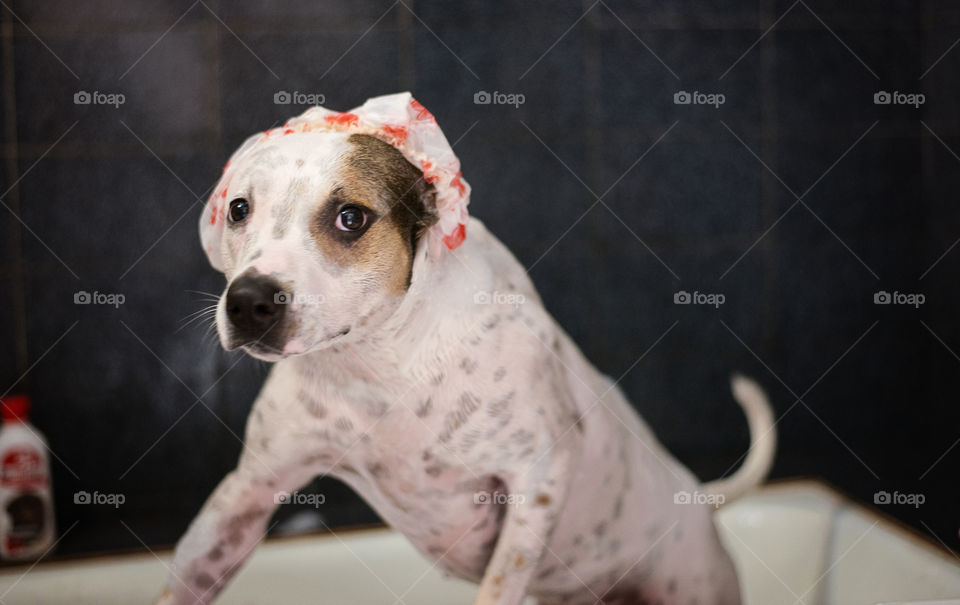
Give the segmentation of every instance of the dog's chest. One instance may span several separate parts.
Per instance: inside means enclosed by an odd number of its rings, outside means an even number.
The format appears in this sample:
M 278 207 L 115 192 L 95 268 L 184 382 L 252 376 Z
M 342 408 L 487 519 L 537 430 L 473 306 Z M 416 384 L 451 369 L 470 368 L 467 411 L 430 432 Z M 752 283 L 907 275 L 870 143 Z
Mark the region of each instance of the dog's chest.
M 346 434 L 339 442 L 338 460 L 331 472 L 348 482 L 373 504 L 392 524 L 401 523 L 407 518 L 416 518 L 421 525 L 427 518 L 442 523 L 450 517 L 460 520 L 473 508 L 473 495 L 487 483 L 486 479 L 465 460 L 456 460 L 455 455 L 445 446 L 443 433 L 451 428 L 443 423 L 429 422 L 417 416 L 417 411 L 392 408 L 382 416 L 371 415 L 352 402 L 349 408 L 327 423 L 328 430 Z M 427 403 L 420 402 L 420 410 L 432 405 L 430 395 L 425 395 Z
M 369 440 L 364 440 L 345 454 L 332 473 L 350 485 L 392 527 L 403 534 L 430 559 L 438 560 L 441 567 L 459 575 L 476 580 L 482 573 L 499 532 L 502 511 L 486 495 L 497 490 L 497 481 L 490 476 L 473 473 L 468 464 L 451 463 L 441 448 L 436 454 L 437 440 L 434 429 L 419 424 L 395 423 L 387 419 L 369 430 Z
M 347 483 L 376 510 L 383 519 L 432 559 L 444 558 L 439 565 L 459 575 L 476 579 L 483 569 L 498 534 L 503 510 L 490 496 L 501 487 L 495 478 L 493 456 L 510 456 L 532 450 L 531 415 L 537 411 L 523 409 L 516 387 L 504 379 L 507 373 L 502 360 L 479 355 L 458 354 L 456 364 L 410 386 L 387 381 L 389 391 L 374 385 L 351 389 L 331 389 L 312 394 L 301 385 L 302 394 L 297 402 L 308 412 L 313 447 L 319 447 L 333 466 L 325 471 Z

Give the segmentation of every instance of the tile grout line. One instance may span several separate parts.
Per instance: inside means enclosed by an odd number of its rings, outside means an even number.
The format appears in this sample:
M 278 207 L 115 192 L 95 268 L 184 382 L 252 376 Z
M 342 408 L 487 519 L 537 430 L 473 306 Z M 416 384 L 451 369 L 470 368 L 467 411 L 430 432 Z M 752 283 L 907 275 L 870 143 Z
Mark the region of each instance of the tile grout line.
M 584 160 L 588 176 L 593 183 L 603 183 L 603 160 L 602 156 L 603 138 L 600 132 L 602 109 L 601 95 L 602 75 L 601 45 L 599 39 L 599 23 L 602 19 L 599 10 L 593 9 L 583 19 L 581 28 L 584 38 L 584 48 L 582 55 L 584 74 L 580 92 L 587 110 L 587 118 L 584 122 Z M 599 272 L 588 272 L 587 281 L 588 300 L 591 308 L 603 307 L 597 295 L 601 292 Z M 595 216 L 585 216 L 583 227 L 588 242 L 599 242 L 604 240 L 599 234 Z M 602 343 L 597 342 L 599 336 L 589 331 L 584 344 L 596 350 L 602 350 Z M 590 8 L 593 0 L 582 0 L 582 9 L 587 12 Z
M 65 140 L 51 153 L 51 157 L 74 160 L 91 158 L 100 159 L 113 159 L 118 156 L 128 157 L 132 154 L 139 154 L 143 157 L 150 157 L 141 144 L 121 142 L 92 142 L 85 144 Z M 160 139 L 151 136 L 151 148 L 161 156 L 174 154 L 187 148 L 204 154 L 220 154 L 223 150 L 218 146 L 210 146 L 210 136 L 203 137 Z M 790 135 L 800 142 L 841 144 L 848 141 L 835 127 L 841 124 L 829 122 L 821 131 L 812 126 L 803 133 Z M 673 136 L 680 142 L 691 142 L 703 145 L 720 142 L 728 133 L 718 129 L 710 133 L 687 129 L 677 131 Z M 33 142 L 27 141 L 18 146 L 16 156 L 19 162 L 37 158 L 54 143 L 56 139 L 46 139 Z M 960 137 L 960 127 L 945 124 L 937 129 L 938 136 L 952 138 Z M 880 141 L 898 141 L 903 138 L 888 130 L 872 134 L 871 138 Z M 660 134 L 660 126 L 650 123 L 650 127 L 637 130 L 638 135 L 654 138 Z M 0 142 L 0 161 L 13 156 L 6 148 L 8 144 Z M 754 138 L 760 143 L 770 142 L 761 130 Z M 905 126 L 908 122 L 883 119 L 884 123 L 892 123 L 896 126 Z M 507 139 L 512 142 L 519 141 L 518 137 Z M 775 139 L 779 136 L 774 132 Z
M 212 141 L 217 155 L 224 165 L 227 161 L 227 155 L 223 121 L 223 104 L 225 96 L 223 86 L 222 28 L 211 18 L 208 10 L 204 17 L 204 23 L 209 29 L 209 33 L 214 45 L 214 50 L 212 56 L 212 65 L 207 66 L 215 71 L 210 86 L 214 102 L 213 106 L 215 130 Z M 223 385 L 217 385 L 217 391 L 211 401 L 216 409 L 221 411 L 234 409 L 238 406 L 230 406 L 228 399 L 228 389 Z M 216 354 L 213 365 L 214 376 L 222 376 L 228 371 L 229 359 L 226 355 Z M 209 178 L 219 180 L 219 176 L 215 173 Z M 222 441 L 226 441 L 226 436 L 219 432 Z M 222 7 L 217 3 L 216 7 L 219 11 Z M 241 444 L 241 452 L 245 445 Z
M 927 184 L 935 182 L 934 175 L 934 169 L 935 155 L 938 151 L 936 137 L 926 136 L 923 119 L 919 119 L 916 129 L 919 139 L 920 171 L 920 181 L 923 185 L 921 196 L 928 196 Z M 927 53 L 928 49 L 932 50 L 931 40 L 922 24 L 928 17 L 932 17 L 932 11 L 929 7 L 929 3 L 925 3 L 921 18 L 919 59 L 920 63 L 919 69 L 923 69 L 927 62 Z M 935 248 L 936 236 L 936 222 L 932 220 L 930 210 L 928 206 L 924 230 L 924 243 L 930 253 L 926 260 L 927 264 L 941 253 Z M 918 83 L 921 91 L 929 91 L 928 81 L 923 81 L 922 76 Z M 935 265 L 939 263 L 939 258 L 931 267 L 921 274 L 919 280 L 923 279 Z M 922 246 L 918 254 L 925 253 Z M 936 52 L 930 54 L 936 55 Z
M 214 77 L 208 79 L 210 88 L 209 92 L 212 98 L 212 105 L 215 116 L 214 125 L 215 130 L 212 137 L 213 147 L 219 151 L 223 148 L 223 141 L 224 133 L 222 115 L 222 109 L 223 97 L 220 85 L 220 76 L 223 66 L 221 29 L 216 22 L 212 20 L 206 15 L 205 22 L 209 39 L 213 40 L 213 49 L 211 55 L 211 61 L 212 65 L 208 65 L 208 69 L 212 69 Z
M 707 27 L 714 30 L 739 32 L 754 29 L 756 25 L 756 19 L 731 17 L 725 11 L 705 14 L 694 21 L 678 19 L 674 11 L 621 13 L 626 23 L 636 30 L 688 31 L 692 29 Z M 291 34 L 330 33 L 352 28 L 361 29 L 370 23 L 365 19 L 359 18 L 333 23 L 328 18 L 306 17 L 292 23 L 285 22 L 280 17 L 268 22 L 260 18 L 238 18 L 230 20 L 232 29 L 239 34 L 250 33 L 273 35 Z M 114 21 L 78 21 L 65 25 L 61 20 L 29 20 L 30 27 L 39 34 L 55 36 L 69 36 L 76 33 L 78 24 L 88 33 L 95 35 L 112 35 L 130 33 L 152 34 L 163 30 L 156 19 L 145 18 L 136 22 Z M 830 13 L 831 18 L 841 29 L 856 25 L 862 31 L 892 30 L 899 32 L 911 30 L 915 25 L 911 22 L 896 22 L 892 24 L 879 21 L 866 21 L 863 14 L 854 11 Z M 921 16 L 919 26 L 946 28 L 960 26 L 960 11 L 945 12 L 938 20 Z M 804 32 L 818 31 L 822 26 L 788 22 L 784 26 L 785 31 Z M 621 29 L 620 23 L 600 21 L 599 30 L 605 33 Z M 10 33 L 0 33 L 0 37 L 20 37 L 29 36 L 22 26 L 15 27 Z M 194 27 L 196 22 L 187 22 L 185 26 Z M 593 2 L 584 2 L 584 8 Z
M 13 15 L 4 9 L 0 18 L 0 29 L 3 33 L 2 47 L 3 63 L 3 80 L 4 134 L 9 152 L 5 161 L 7 177 L 10 183 L 17 183 L 18 179 L 19 147 L 18 142 L 17 127 L 13 25 Z M 15 349 L 15 365 L 17 373 L 23 374 L 28 366 L 28 348 L 26 322 L 26 308 L 23 263 L 22 228 L 20 221 L 12 220 L 9 231 L 10 237 L 9 245 L 11 256 L 8 273 L 11 283 L 10 293 L 12 300 Z M 6 199 L 14 214 L 20 215 L 20 188 L 18 183 L 8 193 Z
M 776 87 L 777 48 L 775 41 L 777 33 L 775 29 L 769 33 L 769 42 L 761 50 L 761 77 L 764 82 L 762 88 L 764 97 L 761 109 L 761 137 L 766 143 L 761 153 L 765 156 L 765 160 L 772 169 L 776 170 L 778 165 L 779 131 L 776 114 L 778 97 Z M 767 301 L 776 294 L 777 283 L 776 248 L 773 238 L 766 238 L 762 244 L 763 256 L 761 271 L 763 276 L 763 288 Z M 761 216 L 765 225 L 773 224 L 779 215 L 776 203 L 780 191 L 778 185 L 770 174 L 763 174 L 761 184 Z M 774 351 L 779 334 L 778 311 L 767 311 L 764 315 L 761 328 L 763 337 L 761 349 L 767 357 Z M 766 0 L 763 7 L 770 20 L 776 19 L 777 4 L 775 0 Z
M 416 50 L 415 31 L 412 12 L 416 7 L 414 0 L 407 0 L 408 10 L 402 10 L 396 11 L 395 18 L 396 25 L 400 33 L 397 42 L 398 82 L 400 90 L 416 91 Z

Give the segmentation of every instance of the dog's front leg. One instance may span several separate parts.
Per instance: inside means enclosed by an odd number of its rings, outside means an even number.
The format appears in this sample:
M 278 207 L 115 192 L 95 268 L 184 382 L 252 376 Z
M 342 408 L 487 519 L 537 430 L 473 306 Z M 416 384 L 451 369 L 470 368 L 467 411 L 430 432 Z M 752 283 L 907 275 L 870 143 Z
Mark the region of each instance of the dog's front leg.
M 178 543 L 170 570 L 167 589 L 160 601 L 160 605 L 197 605 L 211 602 L 264 536 L 266 524 L 275 508 L 274 495 L 278 489 L 268 487 L 264 478 L 241 466 L 225 477 L 207 501 L 184 535 Z
M 160 605 L 199 605 L 212 602 L 252 552 L 265 535 L 267 523 L 278 505 L 280 492 L 293 492 L 324 469 L 304 463 L 304 457 L 310 457 L 310 445 L 294 435 L 291 426 L 297 424 L 269 408 L 287 394 L 283 381 L 277 380 L 275 371 L 255 403 L 247 428 L 244 449 L 236 469 L 227 475 L 213 492 L 176 547 L 166 589 L 159 601 Z
M 495 549 L 485 571 L 474 605 L 521 605 L 531 579 L 547 547 L 568 488 L 571 454 L 569 450 L 558 448 L 544 453 L 529 471 L 505 480 L 509 496 L 504 519 Z

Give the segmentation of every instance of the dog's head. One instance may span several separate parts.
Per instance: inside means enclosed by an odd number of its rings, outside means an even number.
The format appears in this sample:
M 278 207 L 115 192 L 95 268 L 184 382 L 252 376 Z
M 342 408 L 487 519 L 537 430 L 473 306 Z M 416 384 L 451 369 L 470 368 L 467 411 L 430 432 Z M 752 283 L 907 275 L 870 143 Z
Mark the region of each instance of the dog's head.
M 436 219 L 436 189 L 395 147 L 370 135 L 330 131 L 295 133 L 269 141 L 237 159 L 230 168 L 232 176 L 222 195 L 222 233 L 217 253 L 228 282 L 218 304 L 216 322 L 221 344 L 228 350 L 242 348 L 255 357 L 271 360 L 318 350 L 347 337 L 353 339 L 375 329 L 397 309 L 411 282 L 414 256 L 423 233 Z

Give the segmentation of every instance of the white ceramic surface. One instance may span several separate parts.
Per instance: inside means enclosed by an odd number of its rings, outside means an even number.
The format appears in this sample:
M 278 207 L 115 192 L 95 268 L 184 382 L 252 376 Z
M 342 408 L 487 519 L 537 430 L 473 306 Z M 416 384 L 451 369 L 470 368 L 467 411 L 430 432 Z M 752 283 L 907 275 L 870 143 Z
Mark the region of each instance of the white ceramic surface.
M 769 485 L 719 510 L 716 517 L 723 539 L 738 565 L 747 605 L 771 605 L 798 603 L 825 605 L 872 605 L 878 603 L 920 603 L 931 600 L 930 605 L 960 605 L 960 559 L 929 544 L 867 510 L 845 500 L 830 489 L 810 480 Z M 271 540 L 261 546 L 217 603 L 225 605 L 259 605 L 315 603 L 334 605 L 447 605 L 472 603 L 474 585 L 442 576 L 399 535 L 388 530 L 369 530 L 342 534 Z M 95 605 L 148 603 L 157 596 L 167 574 L 169 551 L 56 563 L 40 563 L 27 572 L 27 566 L 0 570 L 0 602 L 7 605 L 68 603 L 72 605 Z

